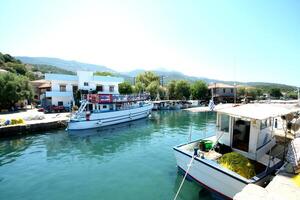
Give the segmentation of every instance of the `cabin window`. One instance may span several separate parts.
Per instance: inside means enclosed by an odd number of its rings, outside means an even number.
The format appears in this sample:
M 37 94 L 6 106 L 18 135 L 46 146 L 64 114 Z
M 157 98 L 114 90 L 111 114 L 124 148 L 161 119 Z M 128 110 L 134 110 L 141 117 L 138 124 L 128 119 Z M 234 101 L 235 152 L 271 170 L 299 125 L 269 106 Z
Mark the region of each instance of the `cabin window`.
M 96 91 L 101 92 L 103 92 L 103 85 L 97 85 L 96 87 Z
M 60 85 L 60 92 L 66 92 L 66 85 Z
M 89 86 L 89 83 L 88 82 L 84 82 L 84 86 Z
M 109 90 L 110 92 L 114 92 L 114 86 L 109 86 Z
M 229 132 L 229 116 L 227 115 L 220 115 L 220 131 L 227 132 Z
M 270 119 L 265 119 L 267 120 L 262 120 L 261 123 L 260 130 L 262 130 L 271 126 L 272 124 Z

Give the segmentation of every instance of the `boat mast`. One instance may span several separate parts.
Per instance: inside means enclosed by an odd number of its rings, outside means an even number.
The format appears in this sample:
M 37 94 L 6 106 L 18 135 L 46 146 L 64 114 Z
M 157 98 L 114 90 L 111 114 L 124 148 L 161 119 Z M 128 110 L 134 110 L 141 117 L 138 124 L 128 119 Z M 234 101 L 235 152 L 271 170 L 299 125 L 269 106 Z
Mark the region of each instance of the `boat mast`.
M 298 105 L 300 105 L 300 96 L 299 87 L 297 88 L 298 94 Z

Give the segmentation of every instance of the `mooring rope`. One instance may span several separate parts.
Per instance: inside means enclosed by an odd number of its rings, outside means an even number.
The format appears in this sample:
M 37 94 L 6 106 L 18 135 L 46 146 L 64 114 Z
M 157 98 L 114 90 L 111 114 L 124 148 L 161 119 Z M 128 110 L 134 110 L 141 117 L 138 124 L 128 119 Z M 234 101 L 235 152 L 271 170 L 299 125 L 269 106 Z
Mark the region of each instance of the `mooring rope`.
M 195 156 L 192 156 L 192 158 L 189 164 L 188 163 L 188 167 L 181 183 L 176 194 L 174 198 L 174 200 L 176 200 L 180 192 L 185 180 L 188 173 L 192 165 L 193 159 L 194 161 Z

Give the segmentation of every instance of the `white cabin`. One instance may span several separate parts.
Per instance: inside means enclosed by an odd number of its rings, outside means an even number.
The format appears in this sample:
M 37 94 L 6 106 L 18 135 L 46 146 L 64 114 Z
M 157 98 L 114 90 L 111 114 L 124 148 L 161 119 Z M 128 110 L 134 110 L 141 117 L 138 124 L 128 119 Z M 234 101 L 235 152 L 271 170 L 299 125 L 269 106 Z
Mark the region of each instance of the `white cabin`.
M 217 111 L 217 138 L 220 138 L 219 143 L 223 144 L 232 148 L 232 150 L 237 152 L 253 160 L 258 160 L 275 145 L 275 138 L 273 134 L 275 127 L 275 120 L 282 115 L 286 114 L 291 113 L 291 109 L 295 109 L 295 113 L 298 109 L 286 106 L 270 104 L 248 104 L 246 105 L 227 108 Z M 278 121 L 278 126 L 282 125 Z

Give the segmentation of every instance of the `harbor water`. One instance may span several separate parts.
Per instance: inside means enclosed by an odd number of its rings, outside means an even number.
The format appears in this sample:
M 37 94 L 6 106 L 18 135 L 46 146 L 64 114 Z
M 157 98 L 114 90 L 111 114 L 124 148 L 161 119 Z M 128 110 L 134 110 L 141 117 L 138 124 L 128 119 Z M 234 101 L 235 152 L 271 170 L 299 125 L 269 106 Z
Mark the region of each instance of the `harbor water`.
M 107 200 L 142 200 L 169 200 L 174 198 L 183 176 L 178 172 L 172 147 L 188 141 L 191 128 L 191 139 L 197 139 L 213 135 L 215 128 L 215 113 L 195 113 L 184 111 L 166 111 L 164 112 L 153 112 L 150 118 L 96 130 L 72 132 L 68 134 L 65 130 L 51 131 L 24 137 L 0 140 L 0 199 L 7 199 L 12 200 L 23 199 L 38 200 L 43 199 L 56 200 L 60 199 L 69 200 L 83 199 L 88 200 L 96 199 Z M 211 199 L 210 193 L 200 192 L 201 188 L 198 184 L 192 181 L 186 181 L 183 186 L 178 199 L 184 200 Z

